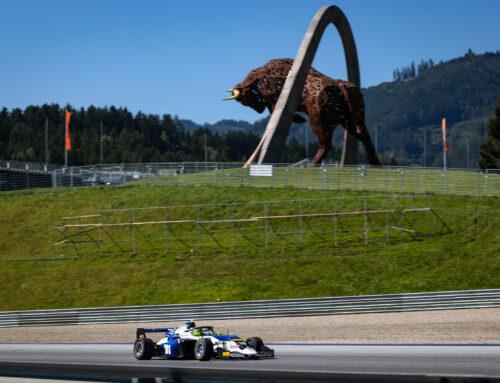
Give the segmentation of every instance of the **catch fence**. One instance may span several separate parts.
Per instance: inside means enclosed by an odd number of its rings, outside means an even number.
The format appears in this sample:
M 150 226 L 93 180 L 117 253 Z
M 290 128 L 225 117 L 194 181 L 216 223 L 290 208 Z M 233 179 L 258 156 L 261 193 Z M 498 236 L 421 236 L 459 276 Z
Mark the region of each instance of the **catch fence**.
M 243 168 L 241 163 L 153 163 L 102 165 L 62 168 L 56 167 L 38 171 L 26 165 L 26 170 L 13 172 L 13 168 L 2 167 L 0 162 L 0 191 L 39 188 L 132 184 L 159 186 L 184 186 L 199 185 L 254 187 L 292 187 L 329 190 L 373 191 L 387 193 L 427 193 L 478 196 L 500 196 L 500 170 L 490 169 L 482 170 L 409 167 L 372 167 L 367 165 L 351 166 L 324 165 L 307 168 L 307 162 L 297 164 L 278 164 L 268 165 L 272 170 L 266 175 L 253 175 L 250 168 Z
M 407 241 L 423 236 L 429 236 L 450 230 L 431 208 L 429 196 L 416 195 L 400 196 L 382 196 L 344 197 L 315 199 L 176 206 L 103 210 L 93 214 L 60 218 L 53 226 L 53 257 L 72 257 L 114 254 L 144 254 L 234 251 L 262 249 L 284 249 L 297 246 L 305 248 L 325 247 L 366 246 L 370 244 Z
M 266 165 L 273 168 L 268 176 L 252 175 L 251 168 L 243 168 L 238 164 L 216 163 L 209 164 L 189 163 L 178 163 L 176 164 L 159 164 L 149 167 L 150 174 L 155 175 L 141 182 L 151 185 L 175 186 L 200 185 L 254 187 L 291 187 L 331 190 L 346 190 L 409 193 L 426 193 L 485 196 L 500 196 L 500 171 L 488 170 L 468 170 L 433 168 L 403 167 L 338 166 L 334 165 L 324 165 L 312 167 L 285 164 Z

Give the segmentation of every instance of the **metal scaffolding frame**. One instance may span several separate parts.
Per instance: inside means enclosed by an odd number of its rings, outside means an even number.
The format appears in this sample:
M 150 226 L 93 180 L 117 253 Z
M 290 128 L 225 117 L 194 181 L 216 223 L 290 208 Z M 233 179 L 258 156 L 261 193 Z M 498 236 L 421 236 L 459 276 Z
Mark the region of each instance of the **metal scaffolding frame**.
M 421 195 L 401 196 L 385 196 L 346 197 L 277 201 L 156 207 L 102 210 L 97 214 L 92 214 L 59 218 L 60 225 L 53 225 L 53 257 L 65 257 L 118 254 L 153 254 L 206 252 L 248 250 L 258 248 L 285 248 L 293 246 L 313 247 L 330 246 L 336 247 L 355 246 L 411 240 L 417 237 L 434 235 L 436 231 L 435 217 L 445 232 L 452 231 L 430 206 L 430 197 Z M 327 203 L 329 210 L 317 211 Z

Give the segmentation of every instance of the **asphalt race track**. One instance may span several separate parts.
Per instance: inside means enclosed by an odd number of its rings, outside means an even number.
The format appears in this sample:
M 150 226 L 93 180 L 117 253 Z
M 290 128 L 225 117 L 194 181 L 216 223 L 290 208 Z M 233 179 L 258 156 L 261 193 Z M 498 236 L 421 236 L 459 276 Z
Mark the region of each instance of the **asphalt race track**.
M 0 362 L 41 362 L 104 365 L 136 366 L 165 367 L 178 367 L 243 370 L 333 372 L 338 373 L 353 372 L 357 373 L 471 375 L 477 377 L 485 376 L 492 377 L 500 377 L 500 345 L 336 345 L 300 344 L 269 344 L 275 351 L 277 357 L 273 359 L 251 360 L 241 359 L 225 360 L 213 359 L 207 362 L 192 360 L 169 360 L 155 359 L 147 361 L 137 361 L 132 354 L 132 344 L 0 344 Z

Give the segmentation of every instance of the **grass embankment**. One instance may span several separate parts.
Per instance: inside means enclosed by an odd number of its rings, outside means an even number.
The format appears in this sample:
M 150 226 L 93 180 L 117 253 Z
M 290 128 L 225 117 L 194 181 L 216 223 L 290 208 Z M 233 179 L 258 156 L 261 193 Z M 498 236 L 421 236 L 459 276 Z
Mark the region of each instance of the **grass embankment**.
M 184 164 L 184 169 L 159 169 L 159 177 L 138 182 L 161 185 L 178 186 L 195 185 L 273 187 L 292 187 L 332 190 L 380 191 L 402 193 L 431 193 L 482 196 L 500 196 L 500 174 L 495 172 L 448 170 L 433 168 L 389 167 L 381 168 L 347 167 L 319 167 L 311 168 L 274 166 L 272 177 L 268 176 L 262 177 L 250 176 L 250 169 L 239 167 L 215 168 L 211 166 L 207 167 L 206 171 L 201 171 L 199 167 L 191 164 Z
M 195 187 L 97 187 L 0 193 L 0 310 L 9 310 L 177 303 L 366 294 L 492 288 L 500 288 L 500 199 L 496 197 L 478 198 L 469 197 L 433 196 L 432 206 L 454 232 L 385 246 L 382 242 L 346 247 L 303 247 L 292 243 L 279 248 L 256 247 L 249 251 L 223 251 L 207 253 L 183 252 L 158 255 L 85 256 L 77 259 L 45 261 L 4 261 L 11 258 L 40 258 L 52 256 L 51 217 L 92 214 L 101 209 L 278 200 L 368 195 L 368 192 L 341 192 L 295 189 Z

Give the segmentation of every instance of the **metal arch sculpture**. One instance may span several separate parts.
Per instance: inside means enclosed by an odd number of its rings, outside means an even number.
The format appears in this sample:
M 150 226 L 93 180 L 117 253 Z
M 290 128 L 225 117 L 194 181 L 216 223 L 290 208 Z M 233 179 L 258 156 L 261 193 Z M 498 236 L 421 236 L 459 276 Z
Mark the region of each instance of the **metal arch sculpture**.
M 325 6 L 319 10 L 313 19 L 300 46 L 298 53 L 288 74 L 276 104 L 273 109 L 270 120 L 258 146 L 244 166 L 247 167 L 258 158 L 258 163 L 273 162 L 278 160 L 277 156 L 284 146 L 301 97 L 301 93 L 320 41 L 325 29 L 330 23 L 334 24 L 340 35 L 344 50 L 347 69 L 348 81 L 360 87 L 360 74 L 356 47 L 350 26 L 347 19 L 341 10 L 335 6 Z M 346 138 L 342 155 L 341 164 L 355 164 L 357 153 L 357 140 L 350 132 Z M 373 146 L 368 135 L 368 143 Z M 238 98 L 233 94 L 233 98 Z

